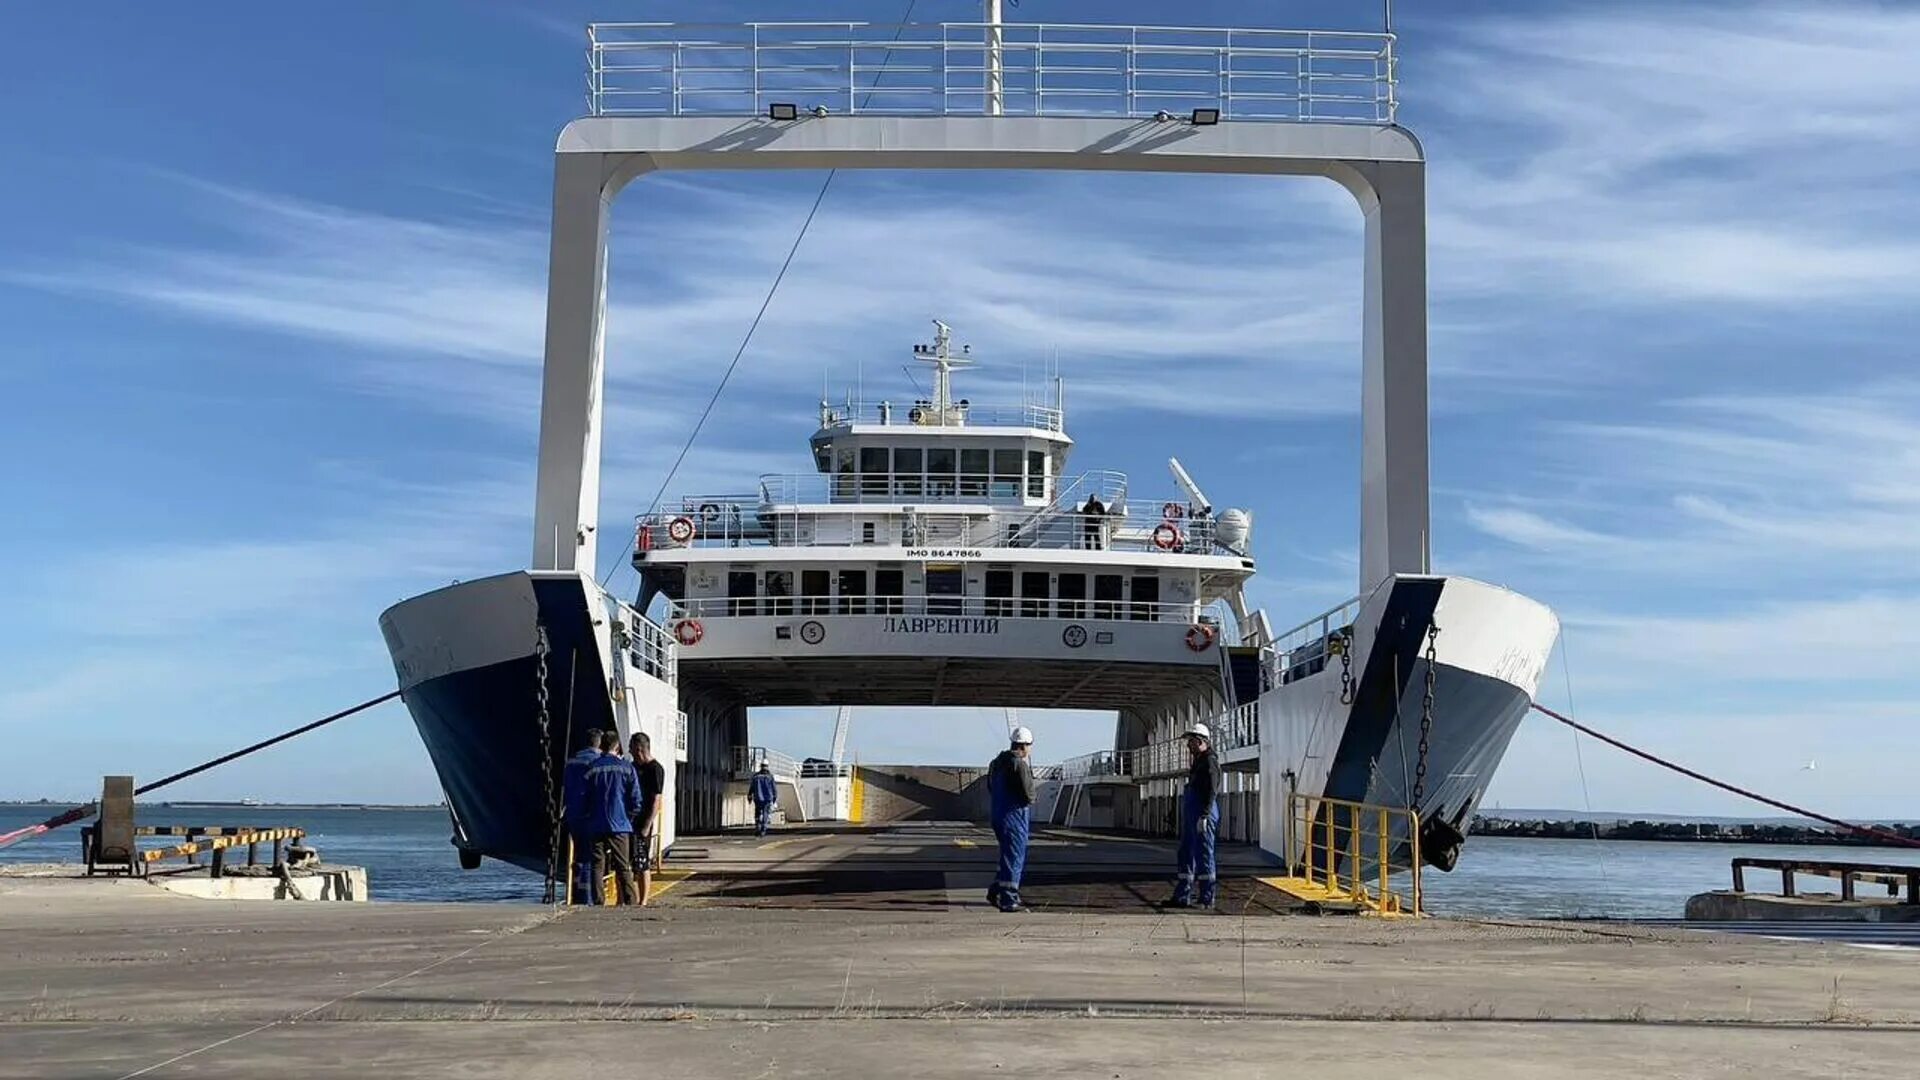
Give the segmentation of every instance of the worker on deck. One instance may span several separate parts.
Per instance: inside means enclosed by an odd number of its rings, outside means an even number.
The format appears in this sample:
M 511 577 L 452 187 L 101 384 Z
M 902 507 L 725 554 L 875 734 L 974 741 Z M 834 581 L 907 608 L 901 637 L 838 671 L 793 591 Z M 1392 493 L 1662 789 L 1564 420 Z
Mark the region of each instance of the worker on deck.
M 754 808 L 756 835 L 764 838 L 770 826 L 772 809 L 777 801 L 777 788 L 767 763 L 762 761 L 750 782 L 749 793 Z
M 586 825 L 594 835 L 593 880 L 596 888 L 610 870 L 616 878 L 618 903 L 625 905 L 639 903 L 632 861 L 633 820 L 640 812 L 641 797 L 639 781 L 634 766 L 619 756 L 620 738 L 618 731 L 602 732 L 599 755 L 586 772 Z
M 1179 868 L 1170 906 L 1183 908 L 1195 906 L 1210 910 L 1216 902 L 1216 840 L 1219 817 L 1217 797 L 1221 786 L 1221 770 L 1211 746 L 1211 732 L 1205 723 L 1194 722 L 1183 733 L 1192 762 L 1180 809 L 1178 858 Z
M 563 824 L 571 841 L 571 864 L 569 868 L 573 885 L 573 897 L 586 898 L 575 902 L 598 903 L 598 890 L 593 885 L 592 861 L 595 838 L 586 827 L 586 773 L 600 755 L 599 745 L 602 733 L 599 729 L 587 729 L 581 749 L 565 763 L 563 770 Z
M 1021 910 L 1020 889 L 1030 831 L 1030 808 L 1034 800 L 1035 786 L 1029 760 L 1033 738 L 1031 730 L 1021 725 L 1011 732 L 1009 748 L 996 757 L 988 770 L 991 822 L 998 846 L 997 878 L 987 891 L 987 901 L 1006 913 Z
M 662 797 L 665 779 L 664 766 L 652 756 L 650 736 L 643 732 L 634 732 L 629 747 L 640 790 L 640 807 L 635 822 L 638 831 L 633 856 L 638 865 L 640 906 L 647 906 L 651 893 L 652 874 L 656 866 L 655 840 L 660 836 L 660 819 L 664 802 Z

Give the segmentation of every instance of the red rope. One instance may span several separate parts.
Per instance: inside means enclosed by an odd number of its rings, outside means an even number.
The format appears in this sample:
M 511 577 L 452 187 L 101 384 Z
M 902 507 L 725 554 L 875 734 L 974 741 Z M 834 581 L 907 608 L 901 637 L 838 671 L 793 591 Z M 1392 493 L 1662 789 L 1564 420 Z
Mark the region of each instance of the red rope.
M 1792 814 L 1824 823 L 1844 831 L 1874 838 L 1894 846 L 1920 848 L 1920 840 L 1881 828 L 1849 822 L 1777 800 L 1717 779 L 1635 747 L 1591 728 L 1545 706 L 1534 702 L 1533 709 L 1578 731 L 1647 761 L 1720 789 Z

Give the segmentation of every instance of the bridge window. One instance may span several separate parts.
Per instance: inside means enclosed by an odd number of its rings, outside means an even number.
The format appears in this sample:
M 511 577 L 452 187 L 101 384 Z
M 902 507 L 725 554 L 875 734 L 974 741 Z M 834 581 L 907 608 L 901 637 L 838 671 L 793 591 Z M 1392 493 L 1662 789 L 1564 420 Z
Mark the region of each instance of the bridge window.
M 1094 618 L 1110 620 L 1119 618 L 1120 603 L 1123 599 L 1124 579 L 1120 574 L 1101 574 L 1094 577 Z
M 1049 574 L 1043 570 L 1036 572 L 1022 572 L 1021 577 L 1021 616 L 1027 618 L 1038 618 L 1047 616 L 1049 606 L 1050 580 Z
M 927 449 L 928 494 L 934 497 L 952 497 L 956 490 L 957 454 L 953 448 L 936 447 Z
M 793 591 L 792 572 L 788 570 L 767 570 L 764 579 L 768 613 L 775 615 L 791 615 L 793 610 Z
M 902 569 L 877 569 L 874 574 L 874 591 L 876 598 L 875 607 L 878 612 L 888 614 L 897 614 L 903 611 L 904 578 Z
M 1021 490 L 1021 451 L 1017 449 L 997 449 L 993 451 L 992 494 L 995 498 L 1018 498 Z
M 987 491 L 990 455 L 986 448 L 967 448 L 960 451 L 961 492 L 964 496 L 980 498 L 985 496 Z
M 855 455 L 853 449 L 848 447 L 839 447 L 836 451 L 836 474 L 833 481 L 832 495 L 837 498 L 843 497 L 850 498 L 856 493 L 854 473 L 855 469 Z
M 860 491 L 863 496 L 886 496 L 889 490 L 889 450 L 884 447 L 862 447 L 859 455 Z
M 800 610 L 802 614 L 824 614 L 828 612 L 831 578 L 830 571 L 822 569 L 808 569 L 801 572 L 801 603 Z
M 917 497 L 923 493 L 922 474 L 924 457 L 923 450 L 917 447 L 907 448 L 893 449 L 893 465 L 898 493 L 903 496 Z
M 756 597 L 756 575 L 751 571 L 729 571 L 727 577 L 727 595 L 729 599 L 728 608 L 729 614 L 739 616 L 750 616 L 758 614 L 758 605 Z
M 865 614 L 867 610 L 867 572 L 863 570 L 840 570 L 838 577 L 838 611 L 842 614 Z
M 1085 604 L 1087 584 L 1086 575 L 1078 573 L 1063 573 L 1058 576 L 1057 586 L 1059 601 L 1059 614 L 1061 618 L 1078 619 L 1085 617 Z
M 988 569 L 984 576 L 984 611 L 987 616 L 1008 616 L 1012 614 L 1013 572 L 1009 569 Z
M 1157 621 L 1160 590 L 1160 580 L 1154 576 L 1135 576 L 1132 580 L 1132 618 L 1137 621 Z
M 1030 451 L 1027 456 L 1028 460 L 1027 476 L 1028 490 L 1027 494 L 1031 498 L 1045 498 L 1047 489 L 1046 472 L 1047 454 L 1039 451 Z
M 959 615 L 963 611 L 965 588 L 964 568 L 956 565 L 929 565 L 926 570 L 925 581 L 928 614 L 937 615 Z

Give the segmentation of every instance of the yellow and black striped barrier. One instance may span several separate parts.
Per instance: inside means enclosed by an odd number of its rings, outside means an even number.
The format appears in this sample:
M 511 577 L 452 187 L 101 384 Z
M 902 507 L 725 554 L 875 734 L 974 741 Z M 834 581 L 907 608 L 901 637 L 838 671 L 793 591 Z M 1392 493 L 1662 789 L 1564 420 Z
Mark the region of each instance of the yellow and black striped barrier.
M 212 872 L 218 877 L 224 865 L 223 853 L 228 849 L 243 846 L 248 848 L 248 865 L 254 865 L 257 860 L 257 845 L 268 842 L 274 845 L 273 864 L 281 863 L 281 846 L 284 842 L 305 838 L 305 829 L 288 827 L 267 829 L 200 829 L 199 833 L 189 833 L 203 838 L 168 847 L 139 852 L 138 860 L 144 870 L 160 860 L 183 857 L 191 859 L 202 851 L 213 853 Z M 143 828 L 142 835 L 180 835 L 175 833 L 149 833 Z M 185 828 L 181 827 L 150 827 L 155 828 Z

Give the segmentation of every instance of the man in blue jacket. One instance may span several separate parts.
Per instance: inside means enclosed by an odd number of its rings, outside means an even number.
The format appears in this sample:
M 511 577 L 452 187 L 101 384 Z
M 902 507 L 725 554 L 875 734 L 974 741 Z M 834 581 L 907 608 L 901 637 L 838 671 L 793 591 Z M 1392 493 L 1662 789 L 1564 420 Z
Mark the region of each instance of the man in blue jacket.
M 1033 736 L 1028 727 L 1015 727 L 1010 737 L 1010 747 L 995 758 L 988 770 L 991 822 L 998 844 L 998 863 L 996 880 L 988 890 L 987 899 L 1003 912 L 1021 911 L 1020 885 L 1023 874 L 1030 829 L 1030 807 L 1034 800 L 1035 786 L 1029 761 Z
M 595 885 L 602 881 L 610 868 L 618 884 L 618 902 L 623 905 L 638 904 L 640 900 L 633 869 L 631 849 L 634 817 L 640 814 L 642 802 L 638 777 L 632 765 L 619 756 L 620 738 L 618 731 L 602 732 L 599 755 L 586 772 L 586 825 L 595 837 L 593 872 Z
M 591 876 L 595 838 L 586 828 L 586 773 L 600 755 L 601 730 L 588 729 L 581 749 L 565 763 L 563 771 L 563 824 L 572 842 L 572 861 L 569 869 L 572 876 L 574 903 L 598 903 L 598 891 Z
M 769 829 L 772 810 L 777 800 L 777 789 L 767 763 L 763 761 L 750 782 L 749 794 L 754 807 L 756 831 L 757 836 L 764 837 Z
M 1182 797 L 1178 854 L 1179 869 L 1170 906 L 1182 908 L 1197 906 L 1203 909 L 1212 909 L 1216 901 L 1216 842 L 1219 819 L 1218 797 L 1222 779 L 1221 768 L 1210 744 L 1211 734 L 1206 724 L 1194 722 L 1182 733 L 1193 762 Z

